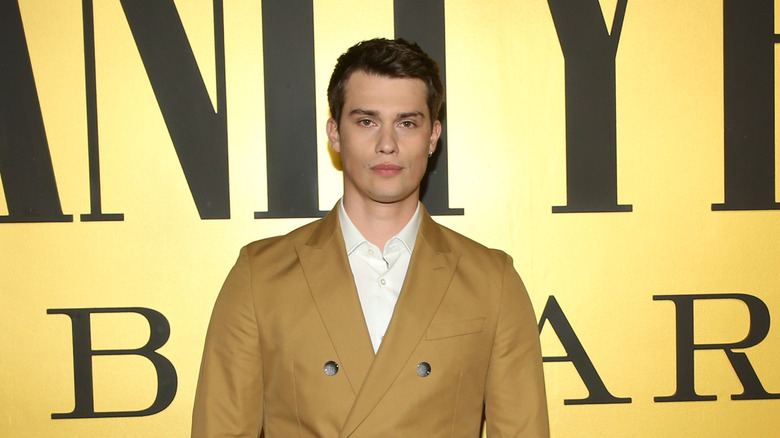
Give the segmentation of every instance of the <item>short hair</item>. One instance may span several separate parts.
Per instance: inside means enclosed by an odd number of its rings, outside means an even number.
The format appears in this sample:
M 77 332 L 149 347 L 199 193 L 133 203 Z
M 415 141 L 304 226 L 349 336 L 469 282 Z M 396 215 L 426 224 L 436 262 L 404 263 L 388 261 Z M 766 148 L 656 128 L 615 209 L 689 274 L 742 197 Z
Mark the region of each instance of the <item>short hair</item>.
M 345 101 L 345 89 L 347 81 L 352 74 L 357 71 L 362 71 L 366 73 L 393 78 L 407 78 L 420 79 L 425 83 L 427 91 L 427 104 L 432 122 L 437 119 L 444 99 L 444 88 L 437 63 L 416 44 L 401 38 L 395 39 L 377 38 L 360 42 L 350 48 L 338 58 L 328 86 L 328 101 L 331 114 L 338 125 Z

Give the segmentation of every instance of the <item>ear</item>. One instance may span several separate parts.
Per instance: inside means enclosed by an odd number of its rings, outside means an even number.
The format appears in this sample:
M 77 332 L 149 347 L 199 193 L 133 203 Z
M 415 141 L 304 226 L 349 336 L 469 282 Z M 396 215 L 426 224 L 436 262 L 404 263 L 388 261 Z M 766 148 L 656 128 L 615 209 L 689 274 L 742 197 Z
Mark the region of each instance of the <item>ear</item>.
M 326 124 L 326 129 L 330 145 L 330 146 L 336 153 L 340 153 L 340 139 L 338 127 L 337 123 L 333 118 L 329 118 Z
M 429 143 L 429 155 L 434 153 L 436 149 L 441 132 L 441 123 L 439 120 L 435 120 L 433 124 L 430 138 Z

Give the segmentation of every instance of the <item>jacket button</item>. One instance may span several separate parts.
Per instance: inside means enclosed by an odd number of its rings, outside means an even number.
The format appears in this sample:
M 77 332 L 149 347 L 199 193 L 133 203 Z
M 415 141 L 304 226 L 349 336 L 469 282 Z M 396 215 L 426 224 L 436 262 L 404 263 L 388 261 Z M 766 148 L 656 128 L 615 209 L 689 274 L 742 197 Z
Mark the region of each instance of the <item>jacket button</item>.
M 326 375 L 330 376 L 334 376 L 338 372 L 339 366 L 335 361 L 329 361 L 324 364 L 323 370 Z
M 431 372 L 431 366 L 426 362 L 422 362 L 417 365 L 417 374 L 421 377 L 427 377 Z

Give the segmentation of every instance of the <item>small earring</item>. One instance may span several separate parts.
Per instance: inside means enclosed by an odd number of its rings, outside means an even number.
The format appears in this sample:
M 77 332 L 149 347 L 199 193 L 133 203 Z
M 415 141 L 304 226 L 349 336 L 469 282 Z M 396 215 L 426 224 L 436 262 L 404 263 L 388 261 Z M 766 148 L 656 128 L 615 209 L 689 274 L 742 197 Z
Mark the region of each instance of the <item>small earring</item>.
M 429 158 L 431 158 L 433 154 L 433 152 L 429 152 L 428 157 Z

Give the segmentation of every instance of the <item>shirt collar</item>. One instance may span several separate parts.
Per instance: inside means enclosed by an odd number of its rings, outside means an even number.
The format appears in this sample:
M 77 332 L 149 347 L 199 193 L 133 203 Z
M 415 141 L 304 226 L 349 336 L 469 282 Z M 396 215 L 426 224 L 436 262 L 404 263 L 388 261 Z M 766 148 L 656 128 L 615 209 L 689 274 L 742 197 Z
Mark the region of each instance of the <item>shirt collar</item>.
M 348 256 L 355 251 L 361 244 L 368 241 L 349 218 L 343 205 L 343 198 L 339 202 L 339 206 L 338 210 L 340 225 Z M 418 201 L 417 209 L 409 221 L 400 232 L 387 241 L 390 243 L 394 238 L 403 243 L 409 253 L 413 251 L 421 221 L 421 213 L 420 202 Z

